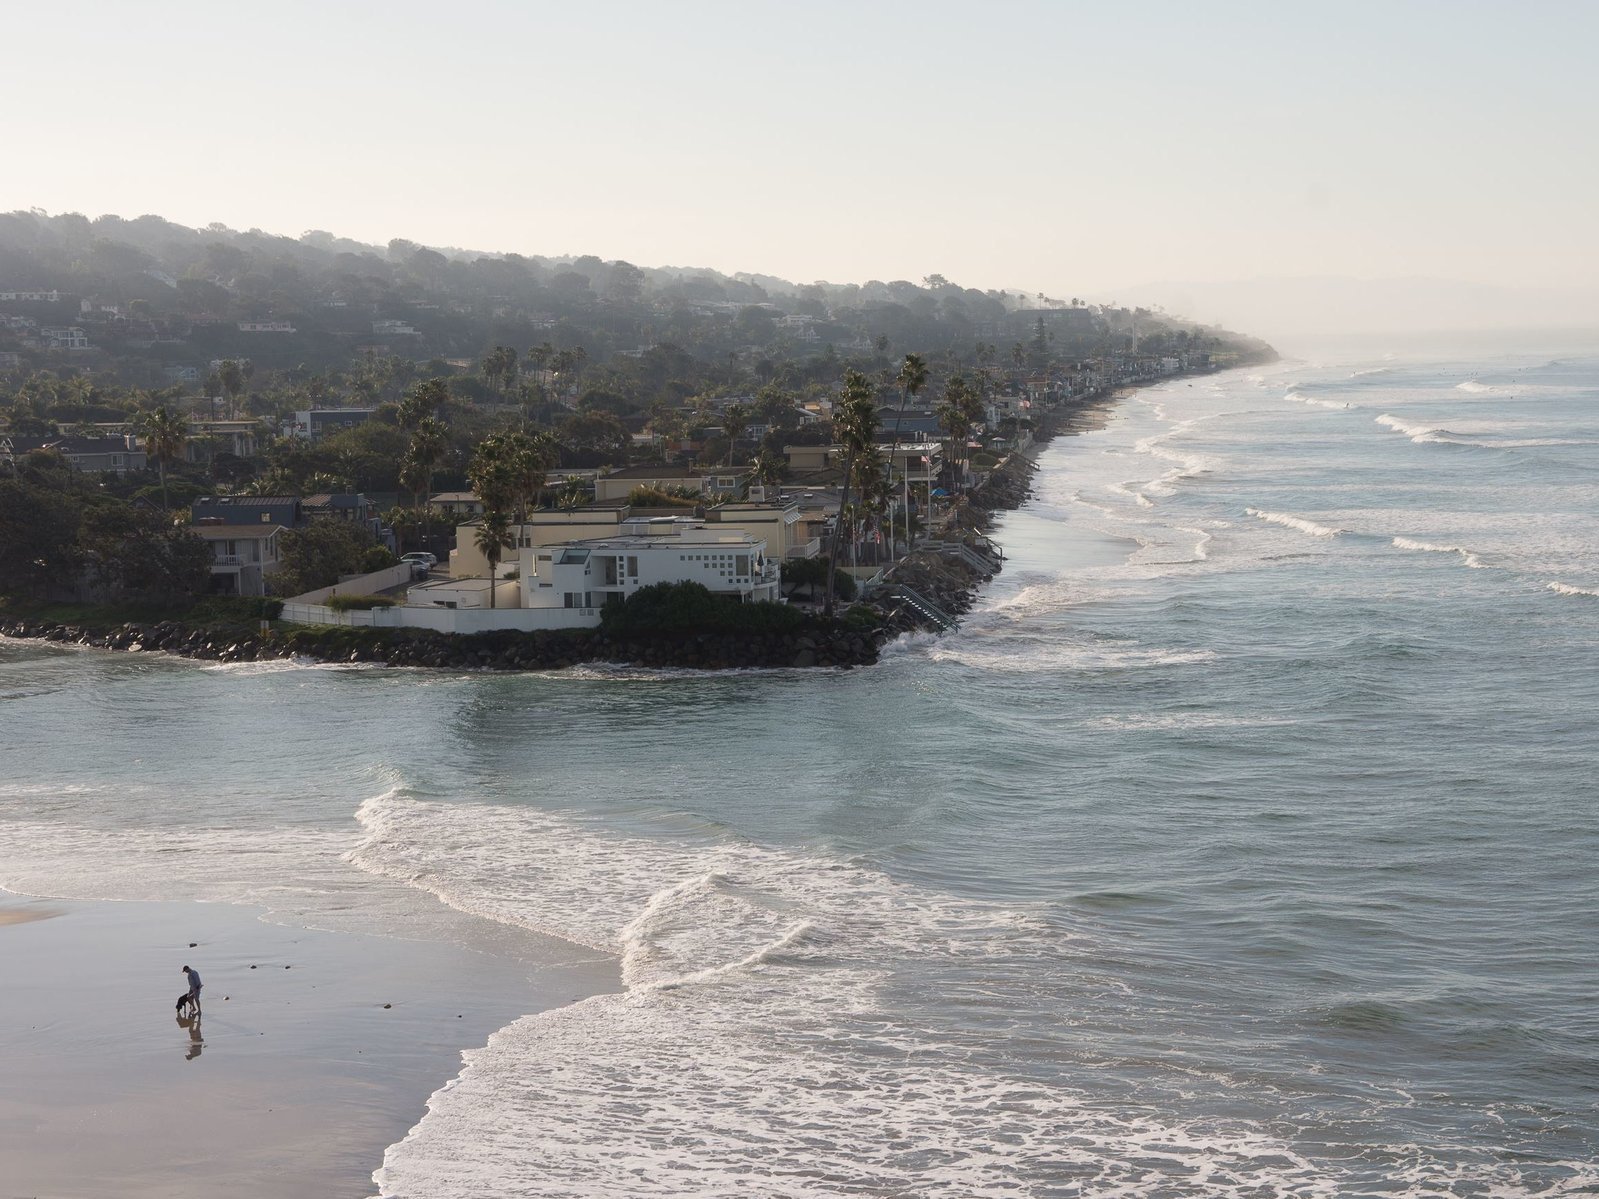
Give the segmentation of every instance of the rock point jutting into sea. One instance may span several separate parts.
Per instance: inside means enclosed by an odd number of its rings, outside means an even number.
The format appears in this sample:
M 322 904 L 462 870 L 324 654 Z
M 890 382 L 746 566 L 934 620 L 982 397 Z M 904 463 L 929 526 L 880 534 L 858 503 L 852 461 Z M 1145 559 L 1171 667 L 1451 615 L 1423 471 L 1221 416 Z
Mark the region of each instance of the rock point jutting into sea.
M 296 242 L 108 217 L 94 223 L 30 213 L 0 218 L 0 243 L 49 285 L 4 292 L 0 517 L 17 531 L 0 549 L 0 623 L 13 634 L 238 662 L 294 657 L 432 667 L 542 670 L 598 662 L 714 669 L 865 665 L 896 632 L 950 629 L 1003 562 L 1003 548 L 985 535 L 992 515 L 1022 502 L 1036 451 L 1127 387 L 1272 359 L 1265 344 L 1151 311 L 961 288 L 942 279 L 838 289 L 606 263 L 439 253 L 401 242 L 351 255 L 309 236 Z M 293 269 L 295 282 L 264 307 L 237 280 Z M 111 266 L 89 287 L 69 268 L 85 235 Z M 640 345 L 625 331 L 666 320 L 674 333 Z M 196 253 L 214 269 L 202 287 L 178 269 Z M 70 343 L 53 336 L 59 310 L 76 314 Z M 456 357 L 453 347 L 502 339 L 476 356 Z

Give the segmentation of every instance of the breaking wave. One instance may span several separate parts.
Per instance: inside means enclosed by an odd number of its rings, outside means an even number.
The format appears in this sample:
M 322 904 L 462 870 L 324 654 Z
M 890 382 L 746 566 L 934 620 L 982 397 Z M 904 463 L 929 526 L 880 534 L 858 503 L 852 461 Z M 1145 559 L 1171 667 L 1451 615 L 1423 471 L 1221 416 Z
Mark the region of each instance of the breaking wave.
M 1328 400 L 1312 397 L 1296 391 L 1290 391 L 1283 397 L 1287 400 L 1307 405 L 1337 410 L 1347 410 L 1352 406 L 1346 402 Z
M 1599 598 L 1599 589 L 1585 589 L 1557 581 L 1547 582 L 1547 589 L 1566 596 Z
M 1340 535 L 1345 530 L 1320 524 L 1310 520 L 1289 514 L 1279 513 L 1252 508 L 1247 508 L 1246 513 L 1266 522 L 1293 529 L 1311 536 L 1328 538 Z
M 1407 437 L 1415 443 L 1442 442 L 1448 441 L 1447 430 L 1434 427 L 1410 424 L 1390 414 L 1382 414 L 1375 418 L 1375 422 Z
M 1405 537 L 1394 537 L 1391 543 L 1394 547 L 1405 550 L 1421 552 L 1452 554 L 1460 556 L 1465 566 L 1474 569 L 1484 569 L 1489 567 L 1477 553 L 1463 547 L 1426 542 Z

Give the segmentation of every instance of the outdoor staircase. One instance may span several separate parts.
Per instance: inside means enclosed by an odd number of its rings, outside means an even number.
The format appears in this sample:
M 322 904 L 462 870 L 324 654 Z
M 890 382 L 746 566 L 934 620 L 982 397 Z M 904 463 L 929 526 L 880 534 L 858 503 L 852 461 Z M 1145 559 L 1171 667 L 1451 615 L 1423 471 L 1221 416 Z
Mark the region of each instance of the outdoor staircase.
M 901 608 L 907 609 L 917 617 L 920 623 L 926 624 L 939 632 L 946 632 L 960 627 L 957 619 L 925 595 L 906 585 L 898 583 L 888 583 L 881 589 L 883 594 L 898 600 Z
M 921 544 L 918 549 L 959 558 L 976 571 L 986 576 L 997 572 L 1003 557 L 992 542 L 985 542 L 973 547 L 960 542 L 942 541 L 928 541 Z

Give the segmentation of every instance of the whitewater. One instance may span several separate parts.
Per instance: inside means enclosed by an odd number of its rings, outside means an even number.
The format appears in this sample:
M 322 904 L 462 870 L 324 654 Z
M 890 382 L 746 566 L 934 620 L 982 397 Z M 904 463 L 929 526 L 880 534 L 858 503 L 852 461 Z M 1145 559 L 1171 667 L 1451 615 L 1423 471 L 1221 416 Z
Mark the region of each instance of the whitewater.
M 448 940 L 462 918 L 554 936 L 616 963 L 621 989 L 513 1020 L 474 1048 L 372 1168 L 374 1193 L 396 1199 L 514 1196 L 1327 1196 L 1575 1196 L 1599 1189 L 1599 1038 L 1590 1011 L 1599 911 L 1592 779 L 1599 770 L 1599 358 L 1562 347 L 1468 358 L 1387 348 L 1165 383 L 1127 396 L 1104 428 L 1047 447 L 1031 501 L 995 530 L 1009 561 L 958 631 L 897 642 L 872 670 L 707 674 L 604 670 L 505 676 L 276 664 L 254 670 L 0 641 L 0 884 L 26 893 L 252 904 L 302 926 Z M 204 713 L 204 739 L 150 740 L 177 712 Z

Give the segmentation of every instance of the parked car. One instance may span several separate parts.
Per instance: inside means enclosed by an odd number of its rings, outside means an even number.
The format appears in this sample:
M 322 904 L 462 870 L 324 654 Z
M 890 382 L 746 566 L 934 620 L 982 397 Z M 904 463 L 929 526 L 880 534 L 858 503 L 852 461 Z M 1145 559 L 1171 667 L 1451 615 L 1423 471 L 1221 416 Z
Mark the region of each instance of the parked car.
M 403 554 L 400 560 L 411 565 L 413 579 L 424 579 L 428 577 L 431 571 L 437 564 L 437 557 L 429 552 L 418 551 Z

